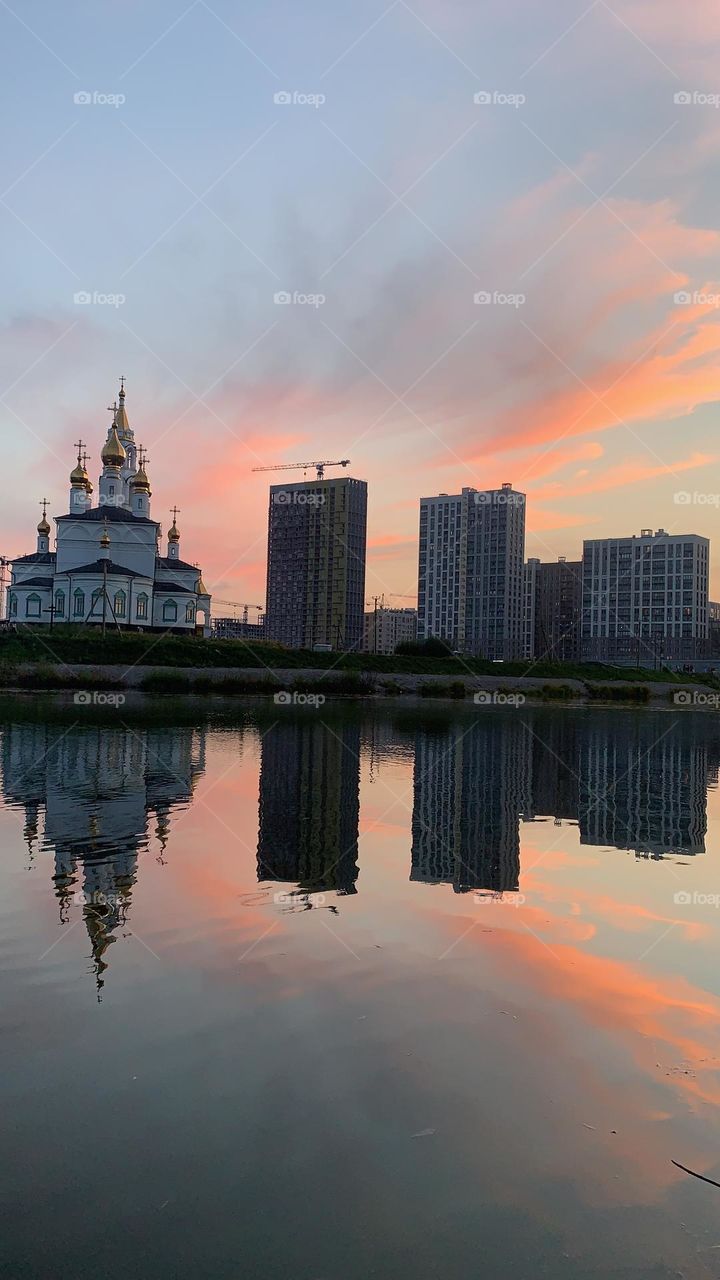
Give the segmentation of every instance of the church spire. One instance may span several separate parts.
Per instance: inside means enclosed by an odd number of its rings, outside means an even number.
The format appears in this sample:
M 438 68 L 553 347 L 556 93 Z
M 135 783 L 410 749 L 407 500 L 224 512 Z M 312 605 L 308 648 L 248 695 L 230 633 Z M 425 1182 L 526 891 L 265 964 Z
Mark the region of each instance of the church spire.
M 42 509 L 42 516 L 40 521 L 37 526 L 38 539 L 37 540 L 37 552 L 43 554 L 49 552 L 49 537 L 51 529 L 46 515 L 48 503 L 47 499 L 43 498 L 40 502 Z
M 168 558 L 177 560 L 179 557 L 179 551 L 180 533 L 177 527 L 177 516 L 180 510 L 175 506 L 171 511 L 173 518 L 173 524 L 168 533 Z

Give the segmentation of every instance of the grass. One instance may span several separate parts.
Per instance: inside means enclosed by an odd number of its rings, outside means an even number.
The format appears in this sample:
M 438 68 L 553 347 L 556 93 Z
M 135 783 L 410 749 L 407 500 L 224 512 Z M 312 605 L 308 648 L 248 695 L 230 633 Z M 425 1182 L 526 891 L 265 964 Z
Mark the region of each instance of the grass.
M 98 629 L 57 626 L 52 630 L 0 631 L 0 672 L 24 664 L 38 663 L 47 670 L 49 663 L 167 667 L 285 669 L 308 668 L 346 673 L 441 675 L 460 679 L 469 675 L 555 679 L 597 682 L 604 679 L 623 684 L 672 681 L 682 685 L 690 682 L 720 689 L 719 677 L 700 675 L 688 677 L 663 670 L 625 668 L 601 664 L 539 662 L 535 664 L 521 661 L 498 664 L 478 658 L 391 656 L 356 653 L 317 653 L 306 650 L 291 650 L 269 643 L 205 639 L 201 637 L 108 632 L 104 638 Z

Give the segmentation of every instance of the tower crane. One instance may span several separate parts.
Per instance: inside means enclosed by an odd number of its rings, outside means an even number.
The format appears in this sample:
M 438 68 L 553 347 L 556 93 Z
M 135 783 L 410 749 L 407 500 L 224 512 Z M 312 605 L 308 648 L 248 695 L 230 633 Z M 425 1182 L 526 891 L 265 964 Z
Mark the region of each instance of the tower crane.
M 214 598 L 215 605 L 223 605 L 235 609 L 243 609 L 242 623 L 248 623 L 248 613 L 250 608 L 256 609 L 261 614 L 264 610 L 263 604 L 250 604 L 243 602 L 231 602 Z
M 324 479 L 324 468 L 330 466 L 337 466 L 346 467 L 350 464 L 350 459 L 344 459 L 335 461 L 329 460 L 315 461 L 299 463 L 280 464 L 271 466 L 253 468 L 253 472 L 265 472 L 298 469 L 306 470 L 312 467 L 316 467 L 317 477 L 318 481 Z

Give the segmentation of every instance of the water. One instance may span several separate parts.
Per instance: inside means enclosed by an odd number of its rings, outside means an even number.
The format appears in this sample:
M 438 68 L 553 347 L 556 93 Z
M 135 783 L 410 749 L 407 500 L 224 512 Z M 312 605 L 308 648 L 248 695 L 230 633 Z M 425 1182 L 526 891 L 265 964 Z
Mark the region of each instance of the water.
M 0 835 L 3 1112 L 3 1275 L 14 1277 L 261 1277 L 333 1280 L 397 1277 L 720 1277 L 720 1191 L 678 1171 L 672 1159 L 720 1180 L 719 809 L 720 720 L 710 712 L 327 705 L 320 710 L 159 700 L 102 712 L 31 698 L 2 704 Z

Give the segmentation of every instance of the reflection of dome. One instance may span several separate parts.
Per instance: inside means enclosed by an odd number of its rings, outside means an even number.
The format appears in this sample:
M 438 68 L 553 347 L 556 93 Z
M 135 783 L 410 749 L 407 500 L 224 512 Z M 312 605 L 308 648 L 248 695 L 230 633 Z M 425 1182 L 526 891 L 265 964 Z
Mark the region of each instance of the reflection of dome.
M 101 452 L 101 458 L 104 466 L 110 466 L 121 467 L 126 459 L 126 452 L 119 438 L 115 425 L 112 426 L 108 439 Z

